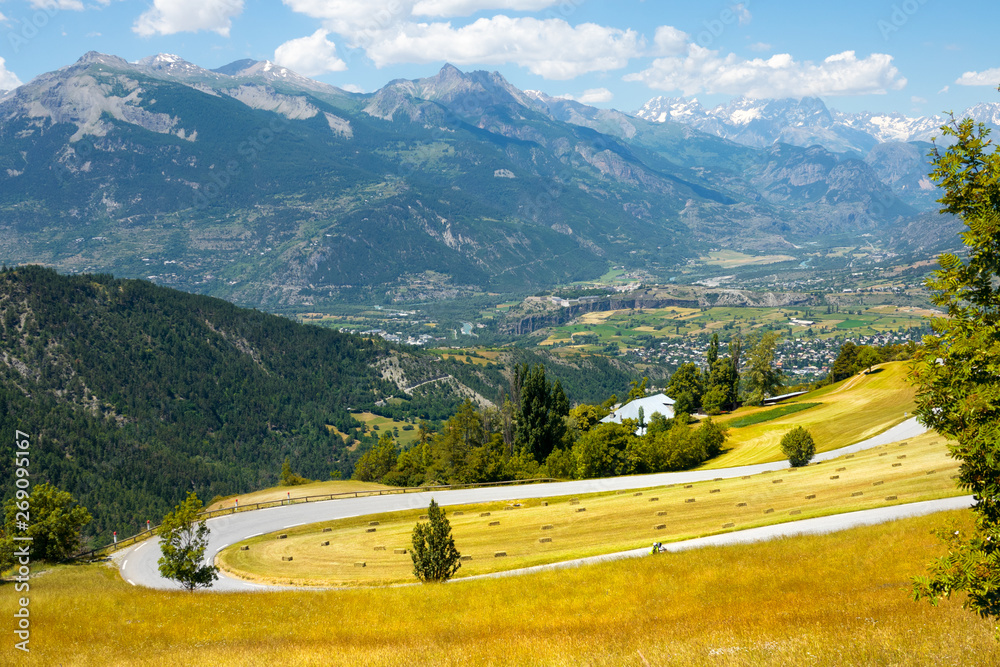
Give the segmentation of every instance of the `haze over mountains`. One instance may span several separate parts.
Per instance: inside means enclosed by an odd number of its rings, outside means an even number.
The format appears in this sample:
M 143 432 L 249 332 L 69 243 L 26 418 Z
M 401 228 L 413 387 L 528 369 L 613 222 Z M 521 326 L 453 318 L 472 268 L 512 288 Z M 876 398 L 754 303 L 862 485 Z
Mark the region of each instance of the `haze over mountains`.
M 404 299 L 447 297 L 467 291 L 524 291 L 597 276 L 616 264 L 668 280 L 685 261 L 717 246 L 749 251 L 787 250 L 803 243 L 836 243 L 874 232 L 900 252 L 927 252 L 954 241 L 954 228 L 936 216 L 933 187 L 926 179 L 926 146 L 917 142 L 880 143 L 864 131 L 844 125 L 818 101 L 765 103 L 758 116 L 774 121 L 768 132 L 749 121 L 743 134 L 727 135 L 727 124 L 709 112 L 702 129 L 659 116 L 650 105 L 637 117 L 515 88 L 496 72 L 462 72 L 449 65 L 432 78 L 394 81 L 372 94 L 351 94 L 269 63 L 244 60 L 211 71 L 164 53 L 132 63 L 92 51 L 72 65 L 41 76 L 0 98 L 0 259 L 7 263 L 44 262 L 64 271 L 112 271 L 268 308 L 305 307 L 373 293 Z M 813 135 L 854 142 L 849 149 L 810 140 Z M 834 118 L 795 127 L 788 125 L 796 117 Z M 755 114 L 744 99 L 744 116 L 730 112 L 728 124 Z

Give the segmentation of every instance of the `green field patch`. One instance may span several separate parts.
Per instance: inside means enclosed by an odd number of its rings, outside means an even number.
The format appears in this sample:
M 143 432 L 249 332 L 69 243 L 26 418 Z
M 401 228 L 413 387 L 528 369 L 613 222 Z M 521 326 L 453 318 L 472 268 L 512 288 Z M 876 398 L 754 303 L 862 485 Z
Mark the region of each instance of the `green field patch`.
M 732 428 L 740 428 L 761 423 L 775 419 L 817 406 L 822 405 L 822 403 L 793 403 L 762 412 L 735 419 L 726 423 L 726 425 Z

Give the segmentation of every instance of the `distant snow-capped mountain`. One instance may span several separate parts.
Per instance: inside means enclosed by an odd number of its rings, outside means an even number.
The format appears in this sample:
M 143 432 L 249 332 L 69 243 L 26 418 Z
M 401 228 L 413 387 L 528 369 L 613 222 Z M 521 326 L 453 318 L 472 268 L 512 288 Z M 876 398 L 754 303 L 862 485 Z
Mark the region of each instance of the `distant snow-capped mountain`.
M 941 134 L 940 128 L 948 119 L 939 115 L 909 117 L 902 113 L 845 113 L 829 109 L 819 98 L 752 99 L 738 96 L 727 104 L 706 109 L 696 99 L 661 97 L 650 99 L 634 116 L 653 122 L 677 122 L 748 146 L 763 147 L 777 142 L 801 146 L 820 145 L 833 152 L 867 154 L 877 145 L 887 142 L 926 142 Z M 956 117 L 971 117 L 992 127 L 1000 127 L 1000 103 L 981 103 L 966 110 Z

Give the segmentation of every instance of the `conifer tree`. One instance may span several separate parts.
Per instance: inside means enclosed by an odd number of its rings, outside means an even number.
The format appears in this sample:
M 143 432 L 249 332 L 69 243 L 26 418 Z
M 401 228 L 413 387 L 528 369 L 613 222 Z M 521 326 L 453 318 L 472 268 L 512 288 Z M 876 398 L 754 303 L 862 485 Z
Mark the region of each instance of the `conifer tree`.
M 423 582 L 442 582 L 451 578 L 461 565 L 460 561 L 461 555 L 456 549 L 449 522 L 443 511 L 432 498 L 428 511 L 428 523 L 417 523 L 413 530 L 411 539 L 412 545 L 411 556 L 414 566 L 414 575 Z

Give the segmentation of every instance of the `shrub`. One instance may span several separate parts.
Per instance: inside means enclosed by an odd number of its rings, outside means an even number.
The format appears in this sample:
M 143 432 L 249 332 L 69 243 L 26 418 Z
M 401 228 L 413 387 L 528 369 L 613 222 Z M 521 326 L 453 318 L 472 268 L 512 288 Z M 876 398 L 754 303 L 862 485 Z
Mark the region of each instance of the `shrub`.
M 815 454 L 815 444 L 813 438 L 803 427 L 799 426 L 786 433 L 782 439 L 780 444 L 782 452 L 787 456 L 792 467 L 801 467 L 807 465 Z

